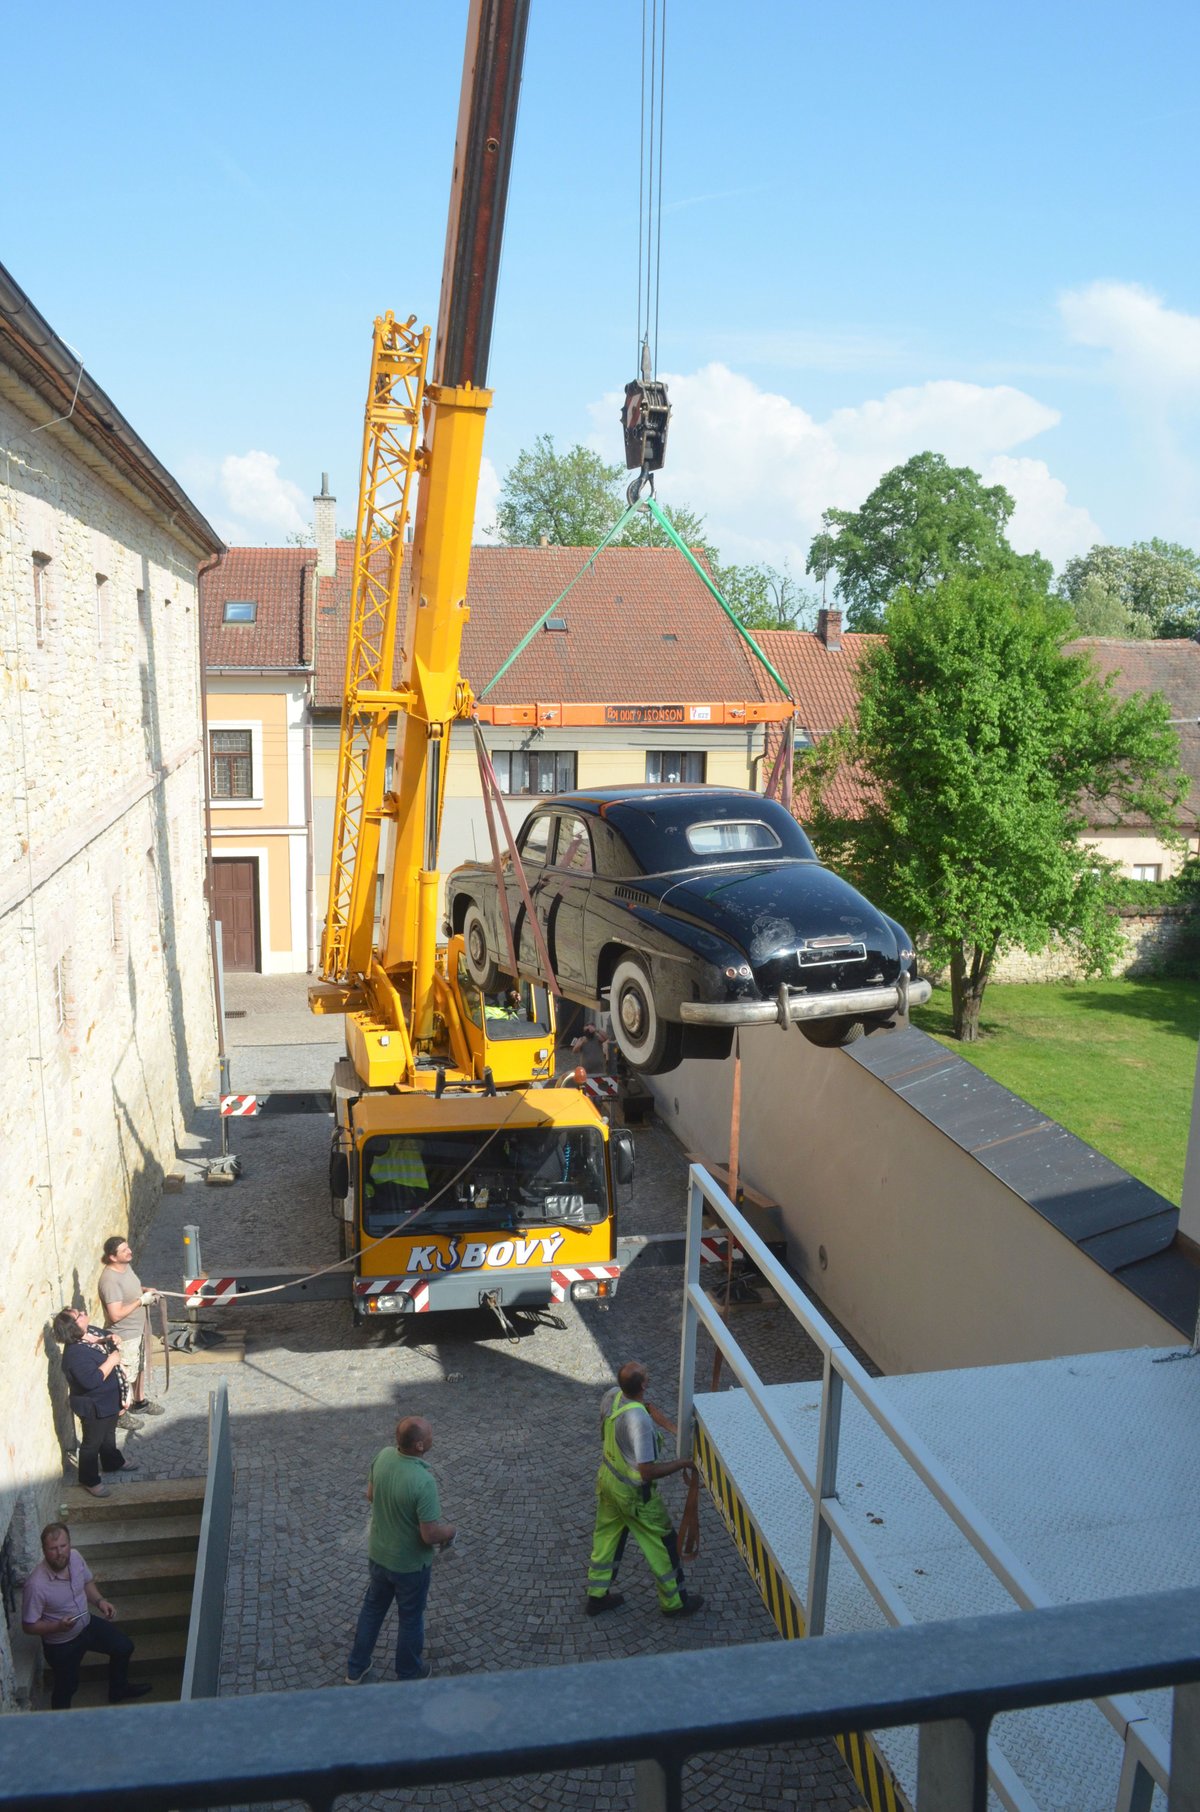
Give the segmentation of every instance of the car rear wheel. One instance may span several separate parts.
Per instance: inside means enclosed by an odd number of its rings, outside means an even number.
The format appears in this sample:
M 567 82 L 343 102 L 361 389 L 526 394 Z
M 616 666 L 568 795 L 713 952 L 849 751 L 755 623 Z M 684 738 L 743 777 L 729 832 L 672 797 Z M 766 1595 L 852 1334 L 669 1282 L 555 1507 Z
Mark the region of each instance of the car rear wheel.
M 863 1035 L 865 1028 L 863 1020 L 859 1019 L 829 1019 L 798 1022 L 804 1035 L 811 1043 L 822 1048 L 835 1048 L 844 1047 L 854 1042 Z
M 493 993 L 500 987 L 502 980 L 501 972 L 491 957 L 486 923 L 481 910 L 473 900 L 467 906 L 462 929 L 466 965 L 471 978 L 484 993 Z
M 657 1007 L 648 970 L 639 958 L 627 954 L 619 960 L 614 970 L 609 991 L 609 1007 L 615 1036 L 621 1052 L 631 1067 L 647 1074 L 657 1074 L 675 1068 L 680 1060 L 682 1027 L 664 1020 Z

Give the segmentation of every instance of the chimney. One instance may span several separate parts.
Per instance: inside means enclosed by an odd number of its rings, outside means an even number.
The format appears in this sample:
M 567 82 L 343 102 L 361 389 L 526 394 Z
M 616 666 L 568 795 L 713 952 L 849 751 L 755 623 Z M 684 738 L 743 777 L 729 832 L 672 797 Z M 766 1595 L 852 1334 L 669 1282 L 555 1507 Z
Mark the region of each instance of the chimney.
M 549 534 L 543 531 L 539 536 L 539 547 L 546 548 L 550 545 Z
M 322 486 L 320 494 L 314 497 L 314 513 L 317 554 L 316 577 L 331 577 L 336 575 L 336 499 L 329 493 L 327 473 L 322 473 Z
M 838 652 L 841 648 L 842 614 L 841 610 L 822 607 L 818 610 L 817 636 L 830 652 Z

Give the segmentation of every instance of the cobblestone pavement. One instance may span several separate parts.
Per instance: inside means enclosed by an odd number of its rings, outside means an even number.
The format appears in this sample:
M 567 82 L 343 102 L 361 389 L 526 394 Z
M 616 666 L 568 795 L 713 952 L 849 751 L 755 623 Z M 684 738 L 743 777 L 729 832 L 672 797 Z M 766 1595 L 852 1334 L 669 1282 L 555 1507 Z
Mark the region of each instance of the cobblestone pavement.
M 702 1549 L 689 1574 L 708 1602 L 695 1620 L 669 1625 L 657 1612 L 649 1574 L 633 1552 L 623 1568 L 624 1608 L 598 1621 L 581 1615 L 598 1452 L 597 1401 L 623 1359 L 641 1356 L 652 1370 L 651 1396 L 672 1412 L 677 1382 L 682 1248 L 659 1244 L 636 1257 L 611 1308 L 588 1304 L 568 1311 L 566 1332 L 539 1326 L 511 1345 L 495 1323 L 474 1314 L 440 1318 L 406 1339 L 395 1324 L 355 1331 L 345 1304 L 284 1306 L 237 1312 L 250 1337 L 244 1365 L 176 1367 L 165 1414 L 129 1440 L 150 1475 L 182 1476 L 204 1469 L 207 1392 L 228 1377 L 237 1479 L 221 1676 L 224 1694 L 313 1687 L 341 1681 L 365 1578 L 365 1469 L 401 1414 L 422 1412 L 436 1429 L 433 1456 L 445 1511 L 460 1527 L 460 1550 L 434 1566 L 426 1649 L 439 1676 L 771 1640 L 774 1628 L 715 1510 L 702 1495 Z M 180 1275 L 183 1224 L 199 1224 L 204 1262 L 212 1274 L 240 1264 L 331 1264 L 338 1252 L 324 1182 L 330 1122 L 311 1096 L 302 1111 L 237 1123 L 233 1138 L 245 1171 L 232 1187 L 206 1187 L 192 1175 L 180 1193 L 167 1196 L 136 1257 L 142 1278 L 172 1288 Z M 808 1743 L 697 1760 L 688 1771 L 687 1804 L 695 1809 L 818 1807 L 847 1812 L 861 1801 L 832 1743 Z M 358 1806 L 605 1809 L 630 1803 L 632 1769 L 613 1768 L 448 1789 L 397 1790 L 338 1802 Z M 670 1134 L 654 1124 L 636 1131 L 638 1180 L 621 1228 L 627 1234 L 683 1229 L 685 1159 Z M 817 1375 L 817 1355 L 784 1310 L 742 1314 L 738 1334 L 768 1381 Z M 384 1680 L 392 1680 L 390 1618 L 375 1654 Z M 683 1501 L 679 1480 L 662 1487 L 675 1514 Z M 699 1377 L 708 1380 L 712 1349 L 701 1351 Z

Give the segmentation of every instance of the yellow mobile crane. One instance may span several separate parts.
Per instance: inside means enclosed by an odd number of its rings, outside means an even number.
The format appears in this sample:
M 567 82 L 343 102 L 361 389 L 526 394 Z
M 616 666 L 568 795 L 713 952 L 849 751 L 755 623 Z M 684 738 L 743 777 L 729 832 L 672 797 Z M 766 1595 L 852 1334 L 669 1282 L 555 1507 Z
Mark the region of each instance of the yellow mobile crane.
M 353 1299 L 357 1316 L 485 1306 L 497 1312 L 613 1293 L 619 1278 L 615 1226 L 616 1184 L 632 1178 L 631 1135 L 611 1130 L 579 1087 L 554 1087 L 554 1003 L 546 986 L 525 981 L 495 1001 L 485 999 L 466 971 L 461 937 L 438 943 L 438 851 L 449 738 L 453 723 L 473 718 L 473 693 L 459 671 L 469 560 L 486 413 L 492 399 L 485 380 L 529 0 L 471 0 L 436 345 L 428 378 L 430 331 L 388 314 L 375 323 L 362 459 L 328 913 L 312 1010 L 345 1013 L 347 1054 L 334 1071 L 336 1126 L 330 1176 L 345 1258 L 356 1254 Z M 385 837 L 383 906 L 377 943 L 374 924 L 380 837 Z M 399 720 L 394 786 L 384 790 L 388 741 Z M 415 492 L 415 529 L 407 560 L 405 530 Z

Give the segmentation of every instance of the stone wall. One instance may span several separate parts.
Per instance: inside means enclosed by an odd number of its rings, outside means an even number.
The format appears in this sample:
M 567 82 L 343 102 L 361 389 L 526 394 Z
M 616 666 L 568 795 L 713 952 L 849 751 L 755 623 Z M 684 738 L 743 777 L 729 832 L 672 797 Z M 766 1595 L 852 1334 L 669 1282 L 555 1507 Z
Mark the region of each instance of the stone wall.
M 36 1557 L 38 1528 L 58 1503 L 65 1447 L 76 1445 L 49 1325 L 55 1311 L 67 1302 L 96 1309 L 100 1247 L 107 1235 L 128 1230 L 133 1243 L 151 1215 L 188 1111 L 213 1082 L 216 1045 L 203 884 L 203 781 L 195 547 L 105 477 L 99 456 L 66 426 L 33 433 L 48 411 L 32 397 L 28 415 L 5 394 L 0 401 L 0 992 L 8 1013 L 0 1054 L 5 1123 L 0 1195 L 0 1354 L 7 1383 L 0 1455 L 0 1534 L 19 1569 Z M 0 1626 L 0 1703 L 10 1705 L 30 1649 L 18 1635 L 15 1658 Z
M 1113 975 L 1136 977 L 1155 973 L 1172 955 L 1178 945 L 1188 915 L 1177 909 L 1148 914 L 1122 914 L 1123 953 L 1114 965 Z M 998 982 L 1051 982 L 1084 980 L 1084 970 L 1071 950 L 1057 940 L 1044 951 L 1032 953 L 1016 948 L 1003 951 L 994 966 L 990 980 Z

